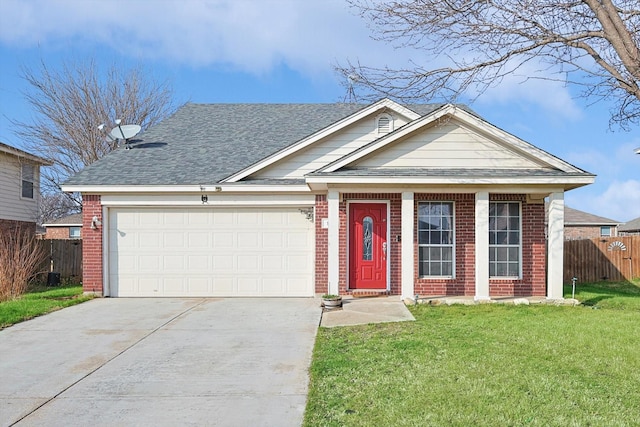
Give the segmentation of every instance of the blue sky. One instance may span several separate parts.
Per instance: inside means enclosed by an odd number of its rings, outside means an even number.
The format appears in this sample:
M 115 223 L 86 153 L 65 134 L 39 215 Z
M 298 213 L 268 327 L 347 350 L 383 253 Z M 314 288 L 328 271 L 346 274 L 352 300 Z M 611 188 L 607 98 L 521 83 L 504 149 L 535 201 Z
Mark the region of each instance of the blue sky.
M 32 114 L 21 93 L 27 87 L 18 75 L 22 66 L 37 67 L 41 60 L 54 69 L 64 61 L 82 61 L 93 57 L 104 68 L 114 64 L 124 67 L 141 65 L 159 80 L 166 80 L 173 86 L 177 104 L 189 101 L 205 103 L 238 102 L 287 103 L 291 102 L 328 103 L 344 101 L 346 93 L 343 80 L 333 72 L 333 65 L 355 59 L 366 65 L 404 65 L 409 60 L 424 62 L 421 52 L 400 49 L 372 40 L 366 24 L 347 7 L 345 0 L 102 0 L 1 0 L 0 5 L 0 141 L 20 147 L 21 143 L 12 132 L 9 120 L 29 121 Z M 559 83 L 540 79 L 527 81 L 515 75 L 482 95 L 470 106 L 489 122 L 597 176 L 595 184 L 566 193 L 566 204 L 571 207 L 623 222 L 640 216 L 640 155 L 634 155 L 633 149 L 640 146 L 640 127 L 627 132 L 608 128 L 609 105 L 602 103 L 591 105 L 570 88 Z

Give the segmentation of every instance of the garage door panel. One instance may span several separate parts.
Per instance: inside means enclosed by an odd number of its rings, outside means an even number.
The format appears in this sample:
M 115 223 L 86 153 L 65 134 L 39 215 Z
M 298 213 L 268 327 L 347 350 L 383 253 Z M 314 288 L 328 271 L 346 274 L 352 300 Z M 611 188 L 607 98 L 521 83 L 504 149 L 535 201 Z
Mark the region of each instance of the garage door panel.
M 266 255 L 262 257 L 262 267 L 263 271 L 267 272 L 278 272 L 283 271 L 285 264 L 283 255 Z
M 211 279 L 212 281 L 212 291 L 215 296 L 230 296 L 236 293 L 234 282 L 234 278 L 230 276 L 226 277 L 222 276 L 215 276 Z
M 284 267 L 287 270 L 293 273 L 299 274 L 303 273 L 307 271 L 312 267 L 311 263 L 313 259 L 309 256 L 303 255 L 294 254 L 296 255 L 286 255 L 286 263 Z
M 211 257 L 206 255 L 188 255 L 187 259 L 188 267 L 190 273 L 205 273 L 211 271 L 210 261 Z
M 180 255 L 165 255 L 163 258 L 163 264 L 161 269 L 164 273 L 175 274 L 181 274 L 187 272 L 184 256 Z
M 248 254 L 244 255 L 238 255 L 237 260 L 238 274 L 243 273 L 241 274 L 245 274 L 248 272 L 258 271 L 259 261 L 258 256 L 254 254 Z
M 170 232 L 166 232 L 162 233 L 163 239 L 163 246 L 166 248 L 178 249 L 186 247 L 185 242 L 185 237 L 184 232 L 178 231 L 174 231 Z
M 239 248 L 256 248 L 259 244 L 259 235 L 254 232 L 238 232 L 236 236 L 237 236 L 237 240 L 236 245 Z
M 253 211 L 247 211 L 243 212 L 238 212 L 236 218 L 235 224 L 239 225 L 248 226 L 253 226 L 261 224 L 261 222 L 259 219 L 259 212 Z
M 310 244 L 310 238 L 308 233 L 304 233 L 288 232 L 286 235 L 287 243 L 287 247 L 294 249 L 302 249 L 307 248 Z
M 134 235 L 128 236 L 125 234 L 122 238 L 118 240 L 118 244 L 120 249 L 127 248 L 133 248 L 137 247 L 142 248 L 150 248 L 154 249 L 160 247 L 161 238 L 160 234 L 156 231 L 148 232 L 143 231 L 137 233 L 137 236 Z
M 189 232 L 187 235 L 188 247 L 193 249 L 197 248 L 206 249 L 210 247 L 210 242 L 208 233 L 196 232 Z
M 232 271 L 234 268 L 234 257 L 231 255 L 215 255 L 212 257 L 213 261 L 213 271 L 220 273 L 224 271 Z
M 281 249 L 285 247 L 283 244 L 284 240 L 283 232 L 265 232 L 262 234 L 263 238 L 262 248 Z
M 144 209 L 112 208 L 109 213 L 109 280 L 112 296 L 313 296 L 314 224 L 294 208 L 232 209 L 187 209 L 153 208 Z
M 126 296 L 134 296 L 138 294 L 141 294 L 145 296 L 152 296 L 159 295 L 158 291 L 161 289 L 160 277 L 140 277 L 136 280 L 135 278 L 131 278 L 132 289 L 129 290 L 131 294 Z
M 140 255 L 137 257 L 130 257 L 131 260 L 137 258 L 137 265 L 138 269 L 142 272 L 154 273 L 160 270 L 161 266 L 161 260 L 159 255 Z M 121 266 L 126 269 L 126 264 L 125 266 Z
M 256 295 L 259 291 L 259 279 L 255 277 L 242 277 L 242 276 L 238 278 L 238 286 L 237 290 L 239 295 L 244 296 Z
M 211 293 L 209 279 L 206 277 L 187 277 L 188 294 L 195 296 L 206 296 Z

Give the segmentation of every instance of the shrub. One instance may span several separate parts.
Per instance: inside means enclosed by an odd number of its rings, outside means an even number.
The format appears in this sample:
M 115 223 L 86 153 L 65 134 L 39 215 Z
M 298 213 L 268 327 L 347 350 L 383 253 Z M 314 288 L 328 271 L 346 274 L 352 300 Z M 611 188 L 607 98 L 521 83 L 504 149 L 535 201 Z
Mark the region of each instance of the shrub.
M 4 301 L 18 297 L 24 293 L 29 282 L 32 279 L 39 273 L 38 269 L 46 256 L 42 246 L 37 244 L 36 238 L 33 227 L 17 226 L 0 230 L 0 301 Z

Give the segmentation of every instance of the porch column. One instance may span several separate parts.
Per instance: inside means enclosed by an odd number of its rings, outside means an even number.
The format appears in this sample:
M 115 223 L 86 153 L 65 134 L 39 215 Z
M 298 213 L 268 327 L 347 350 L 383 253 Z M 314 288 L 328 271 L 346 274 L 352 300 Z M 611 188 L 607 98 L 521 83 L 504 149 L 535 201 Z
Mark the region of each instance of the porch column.
M 340 228 L 339 207 L 339 192 L 334 190 L 330 190 L 327 195 L 328 209 L 328 292 L 331 294 L 339 294 L 339 232 Z
M 414 298 L 414 262 L 415 258 L 414 247 L 414 192 L 402 192 L 401 217 L 401 298 Z
M 563 299 L 563 260 L 564 238 L 564 192 L 555 192 L 550 194 L 548 206 L 548 236 L 547 297 L 549 299 Z
M 474 300 L 490 300 L 489 291 L 489 193 L 484 191 L 476 193 L 475 198 L 475 295 Z

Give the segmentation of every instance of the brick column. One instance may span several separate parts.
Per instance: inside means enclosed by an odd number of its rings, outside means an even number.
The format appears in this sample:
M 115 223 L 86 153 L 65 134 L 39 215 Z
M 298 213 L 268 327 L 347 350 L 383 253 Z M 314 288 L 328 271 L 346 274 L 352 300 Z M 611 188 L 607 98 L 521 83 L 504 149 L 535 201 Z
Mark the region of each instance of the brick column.
M 83 291 L 86 293 L 94 293 L 100 295 L 104 295 L 103 282 L 103 230 L 104 224 L 92 228 L 92 221 L 94 216 L 103 222 L 101 199 L 100 195 L 83 195 L 83 223 L 82 232 L 83 248 L 82 252 L 83 258 Z

